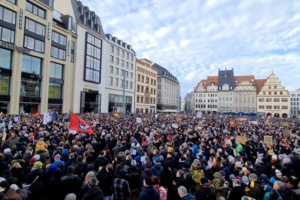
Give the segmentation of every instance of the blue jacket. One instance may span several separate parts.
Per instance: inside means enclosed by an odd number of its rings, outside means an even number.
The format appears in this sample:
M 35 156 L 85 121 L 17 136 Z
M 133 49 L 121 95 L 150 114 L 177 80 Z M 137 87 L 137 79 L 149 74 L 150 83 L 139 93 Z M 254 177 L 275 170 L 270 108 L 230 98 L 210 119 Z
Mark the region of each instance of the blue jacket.
M 143 188 L 138 197 L 138 200 L 159 200 L 160 198 L 157 190 L 152 186 L 148 187 L 143 187 Z
M 162 166 L 161 167 L 161 163 L 156 163 L 151 169 L 153 175 L 157 176 L 160 180 L 164 177 L 164 170 Z
M 195 196 L 191 195 L 193 194 L 189 194 L 185 196 L 182 200 L 195 200 Z
M 53 178 L 54 176 L 55 170 L 57 169 L 58 165 L 60 165 L 62 162 L 63 168 L 62 175 L 63 177 L 63 173 L 65 169 L 65 162 L 60 160 L 58 160 L 53 163 L 47 168 L 46 173 L 47 173 L 51 172 Z
M 196 159 L 196 156 L 198 152 L 198 147 L 199 146 L 195 145 L 192 147 L 193 155 L 193 159 Z

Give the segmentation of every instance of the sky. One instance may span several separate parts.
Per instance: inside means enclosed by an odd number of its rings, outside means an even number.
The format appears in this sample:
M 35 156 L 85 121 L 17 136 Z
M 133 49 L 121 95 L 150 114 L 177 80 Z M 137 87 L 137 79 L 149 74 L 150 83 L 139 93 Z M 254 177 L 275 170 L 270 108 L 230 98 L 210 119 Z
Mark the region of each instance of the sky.
M 94 10 L 101 20 L 104 31 L 113 35 L 131 45 L 137 54 L 137 59 L 146 58 L 166 68 L 179 79 L 181 88 L 181 98 L 183 99 L 187 93 L 192 91 L 200 81 L 208 76 L 218 75 L 218 69 L 234 69 L 235 75 L 255 75 L 255 79 L 263 79 L 268 77 L 273 71 L 286 89 L 292 91 L 300 88 L 300 0 L 295 0 L 82 0 L 83 4 Z

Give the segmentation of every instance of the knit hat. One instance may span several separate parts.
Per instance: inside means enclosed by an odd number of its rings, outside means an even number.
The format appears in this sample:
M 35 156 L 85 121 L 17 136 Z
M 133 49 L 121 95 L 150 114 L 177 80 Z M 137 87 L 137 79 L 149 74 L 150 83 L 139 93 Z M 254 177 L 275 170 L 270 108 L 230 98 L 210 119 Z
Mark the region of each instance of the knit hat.
M 236 178 L 234 174 L 231 174 L 229 177 L 230 180 L 236 179 Z
M 280 181 L 276 181 L 276 182 L 279 187 L 280 188 L 284 187 L 284 183 Z
M 9 148 L 4 149 L 4 153 L 3 151 L 4 155 L 10 154 L 11 153 L 11 149 Z
M 201 183 L 202 185 L 209 182 L 209 181 L 206 177 L 202 177 L 204 178 L 201 178 Z
M 63 149 L 63 150 L 62 154 L 67 155 L 69 154 L 69 150 L 67 149 Z
M 151 186 L 153 184 L 151 178 L 147 176 L 145 179 L 145 182 L 147 186 Z
M 249 180 L 247 176 L 243 176 L 242 178 L 242 182 L 246 184 L 247 185 L 249 185 Z
M 222 170 L 220 170 L 219 172 L 224 178 L 226 175 L 226 173 Z
M 29 164 L 33 164 L 37 161 L 36 158 L 32 157 L 29 161 Z
M 253 173 L 252 172 L 249 176 L 249 179 L 252 181 L 257 181 L 257 175 Z
M 283 161 L 284 164 L 290 163 L 291 161 L 291 159 L 289 158 L 284 158 Z
M 168 135 L 167 138 L 168 140 L 172 140 L 172 135 Z
M 37 154 L 33 156 L 36 160 L 37 161 L 41 160 L 40 159 L 40 155 Z
M 234 164 L 235 162 L 235 158 L 233 156 L 229 156 L 228 158 L 229 162 L 230 163 Z
M 267 192 L 268 192 L 272 191 L 272 187 L 269 185 L 265 185 L 264 187 L 264 191 Z
M 277 155 L 275 154 L 272 155 L 272 160 L 277 160 Z
M 55 155 L 54 159 L 55 161 L 60 160 L 61 157 L 60 154 L 56 154 L 58 155 Z
M 173 148 L 172 147 L 168 147 L 167 151 L 168 153 L 172 153 L 173 152 Z
M 76 195 L 73 193 L 71 193 L 67 195 L 64 200 L 76 200 Z
M 193 164 L 198 165 L 200 165 L 201 164 L 199 160 L 198 159 L 194 159 L 193 162 Z
M 275 171 L 276 176 L 282 176 L 281 170 L 280 172 L 277 168 Z
M 267 181 L 268 179 L 268 178 L 265 174 L 261 174 L 260 177 L 261 180 L 263 181 Z
M 274 177 L 271 177 L 269 182 L 273 185 L 275 182 L 276 181 Z
M 267 154 L 269 155 L 273 155 L 274 154 L 273 150 L 268 150 Z
M 16 184 L 12 184 L 11 186 L 10 184 L 10 188 L 14 189 L 16 192 L 19 188 Z
M 234 179 L 231 181 L 239 186 L 241 186 L 241 181 L 237 179 Z
M 42 162 L 38 161 L 36 163 L 35 161 L 34 168 L 36 168 L 37 169 L 42 168 L 43 164 Z

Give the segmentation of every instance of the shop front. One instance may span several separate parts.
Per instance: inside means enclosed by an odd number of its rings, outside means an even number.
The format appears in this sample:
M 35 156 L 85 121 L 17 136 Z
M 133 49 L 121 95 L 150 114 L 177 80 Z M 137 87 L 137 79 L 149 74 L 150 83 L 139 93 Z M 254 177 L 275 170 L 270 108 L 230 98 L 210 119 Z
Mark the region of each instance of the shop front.
M 21 86 L 20 95 L 20 113 L 34 113 L 38 112 L 38 107 L 41 101 L 40 94 L 40 80 L 29 79 L 27 76 L 31 76 L 22 72 Z
M 100 95 L 98 91 L 89 90 L 85 90 L 81 92 L 81 93 L 80 112 L 83 113 L 90 112 L 99 113 L 101 112 L 101 108 L 100 104 L 101 100 L 101 93 Z
M 116 112 L 120 113 L 123 112 L 123 97 L 124 96 L 120 95 L 109 94 L 109 99 L 108 112 Z M 125 103 L 125 108 L 126 112 L 131 112 L 132 104 L 132 97 L 130 96 L 126 96 Z

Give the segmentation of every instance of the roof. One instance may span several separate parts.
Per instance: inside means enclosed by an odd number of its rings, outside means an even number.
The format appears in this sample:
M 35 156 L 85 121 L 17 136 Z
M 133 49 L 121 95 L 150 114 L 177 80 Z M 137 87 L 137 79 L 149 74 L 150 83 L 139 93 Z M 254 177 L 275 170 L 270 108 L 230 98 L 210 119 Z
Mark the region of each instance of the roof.
M 252 83 L 250 82 L 255 81 L 255 79 L 254 75 L 247 75 L 245 76 L 235 76 L 234 78 L 236 83 L 237 81 L 238 84 L 245 81 Z
M 157 69 L 158 71 L 157 75 L 158 79 L 160 77 L 166 78 L 168 79 L 176 82 L 179 83 L 178 79 L 176 78 L 178 77 L 173 76 L 168 70 L 161 66 L 156 63 L 155 63 L 151 66 Z
M 71 1 L 73 8 L 74 14 L 76 18 L 76 22 L 79 24 L 92 31 L 96 34 L 102 36 L 104 39 L 105 37 L 105 36 L 100 18 L 100 17 L 96 15 L 94 11 L 88 10 L 90 9 L 86 6 L 82 5 L 82 1 L 72 0 Z M 86 24 L 84 24 L 84 17 L 86 20 Z M 97 26 L 100 29 L 98 30 L 97 31 Z
M 218 77 L 218 86 L 219 88 L 223 86 L 224 84 L 228 84 L 232 91 L 234 87 L 234 69 L 230 70 L 224 69 L 226 70 L 219 70 Z
M 110 43 L 117 46 L 118 47 L 131 53 L 135 55 L 136 55 L 135 51 L 133 50 L 131 45 L 126 43 L 126 42 L 123 41 L 114 36 L 113 36 L 110 34 L 105 34 L 105 36 L 109 43 Z
M 268 79 L 256 79 L 255 82 L 257 94 L 259 93 L 267 80 Z

